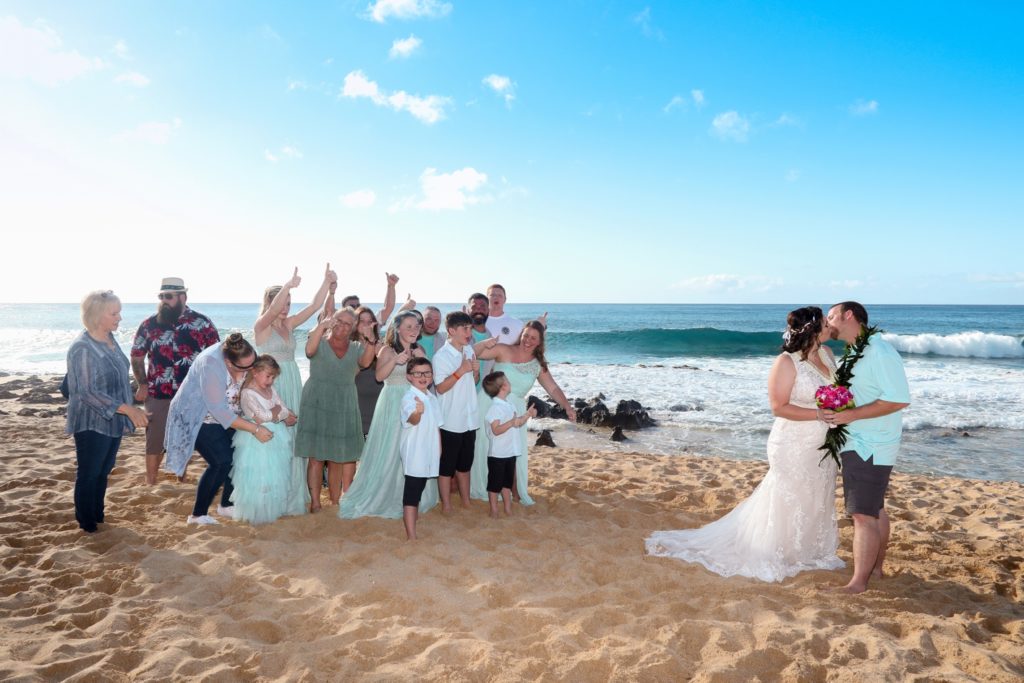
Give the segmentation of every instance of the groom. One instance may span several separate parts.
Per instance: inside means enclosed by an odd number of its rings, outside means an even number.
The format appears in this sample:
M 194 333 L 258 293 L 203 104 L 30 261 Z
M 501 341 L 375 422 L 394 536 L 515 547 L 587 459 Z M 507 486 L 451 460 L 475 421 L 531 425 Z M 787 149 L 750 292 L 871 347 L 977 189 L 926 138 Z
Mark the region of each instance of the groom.
M 856 406 L 841 412 L 823 411 L 825 421 L 831 425 L 849 424 L 849 433 L 845 451 L 841 453 L 844 495 L 846 512 L 852 516 L 854 527 L 853 551 L 854 561 L 854 576 L 840 590 L 850 593 L 860 593 L 866 590 L 869 578 L 882 578 L 882 568 L 890 533 L 889 519 L 884 507 L 884 498 L 900 444 L 902 425 L 901 411 L 910 404 L 909 389 L 902 361 L 897 351 L 877 333 L 870 338 L 861 358 L 855 363 L 851 386 Z M 852 345 L 868 323 L 868 313 L 860 303 L 850 301 L 837 304 L 830 309 L 827 318 L 832 337 Z

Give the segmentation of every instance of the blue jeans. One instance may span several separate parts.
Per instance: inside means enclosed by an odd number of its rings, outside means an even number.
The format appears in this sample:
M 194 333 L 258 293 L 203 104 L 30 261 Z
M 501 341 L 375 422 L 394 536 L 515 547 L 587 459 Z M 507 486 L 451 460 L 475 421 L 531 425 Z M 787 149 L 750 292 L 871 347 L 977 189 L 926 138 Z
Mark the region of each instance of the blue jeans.
M 104 522 L 104 501 L 108 478 L 115 464 L 117 451 L 121 442 L 121 437 L 110 437 L 89 430 L 74 433 L 77 467 L 74 493 L 75 515 L 81 529 L 90 532 L 96 532 L 98 523 Z
M 202 424 L 194 447 L 209 465 L 199 480 L 192 516 L 207 515 L 217 491 L 222 485 L 221 506 L 227 507 L 231 505 L 230 500 L 233 489 L 230 473 L 233 463 L 233 441 L 234 429 L 225 429 L 218 424 Z

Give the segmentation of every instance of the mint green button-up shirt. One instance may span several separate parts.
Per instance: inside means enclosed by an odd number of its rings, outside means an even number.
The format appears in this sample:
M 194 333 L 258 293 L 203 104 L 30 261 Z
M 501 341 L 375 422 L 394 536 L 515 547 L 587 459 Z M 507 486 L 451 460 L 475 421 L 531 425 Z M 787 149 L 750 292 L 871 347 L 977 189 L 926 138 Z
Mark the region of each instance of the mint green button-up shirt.
M 899 403 L 910 403 L 910 394 L 902 360 L 895 348 L 876 334 L 871 339 L 862 357 L 854 367 L 851 388 L 857 407 L 867 405 L 877 400 Z M 872 418 L 857 420 L 849 424 L 849 437 L 844 450 L 855 450 L 864 461 L 873 456 L 875 465 L 894 465 L 898 454 L 902 431 L 902 411 L 897 411 L 888 415 Z

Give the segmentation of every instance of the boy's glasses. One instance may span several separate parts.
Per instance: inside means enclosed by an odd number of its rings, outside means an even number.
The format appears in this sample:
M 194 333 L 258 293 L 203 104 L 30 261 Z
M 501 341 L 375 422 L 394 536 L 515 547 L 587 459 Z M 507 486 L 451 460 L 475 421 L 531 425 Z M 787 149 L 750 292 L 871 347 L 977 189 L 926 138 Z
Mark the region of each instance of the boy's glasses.
M 413 371 L 407 374 L 415 378 L 427 378 L 432 377 L 433 374 L 432 371 Z

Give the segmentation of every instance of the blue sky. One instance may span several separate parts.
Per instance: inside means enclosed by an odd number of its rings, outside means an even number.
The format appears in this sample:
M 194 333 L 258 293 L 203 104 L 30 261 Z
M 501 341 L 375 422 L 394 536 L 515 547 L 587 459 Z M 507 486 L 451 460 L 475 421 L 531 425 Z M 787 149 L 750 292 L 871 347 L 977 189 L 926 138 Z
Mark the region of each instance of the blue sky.
M 249 2 L 36 2 L 0 2 L 0 200 L 8 259 L 0 279 L 6 301 L 76 301 L 90 288 L 113 288 L 127 301 L 150 301 L 162 275 L 184 276 L 194 301 L 247 301 L 300 268 L 308 297 L 329 260 L 346 290 L 379 299 L 386 270 L 401 275 L 400 290 L 422 301 L 456 301 L 496 280 L 506 285 L 511 301 L 801 303 L 856 298 L 868 303 L 1024 304 L 1024 145 L 1019 123 L 1024 120 L 1024 6 L 1014 3 L 477 2 L 405 0 L 289 4 Z

